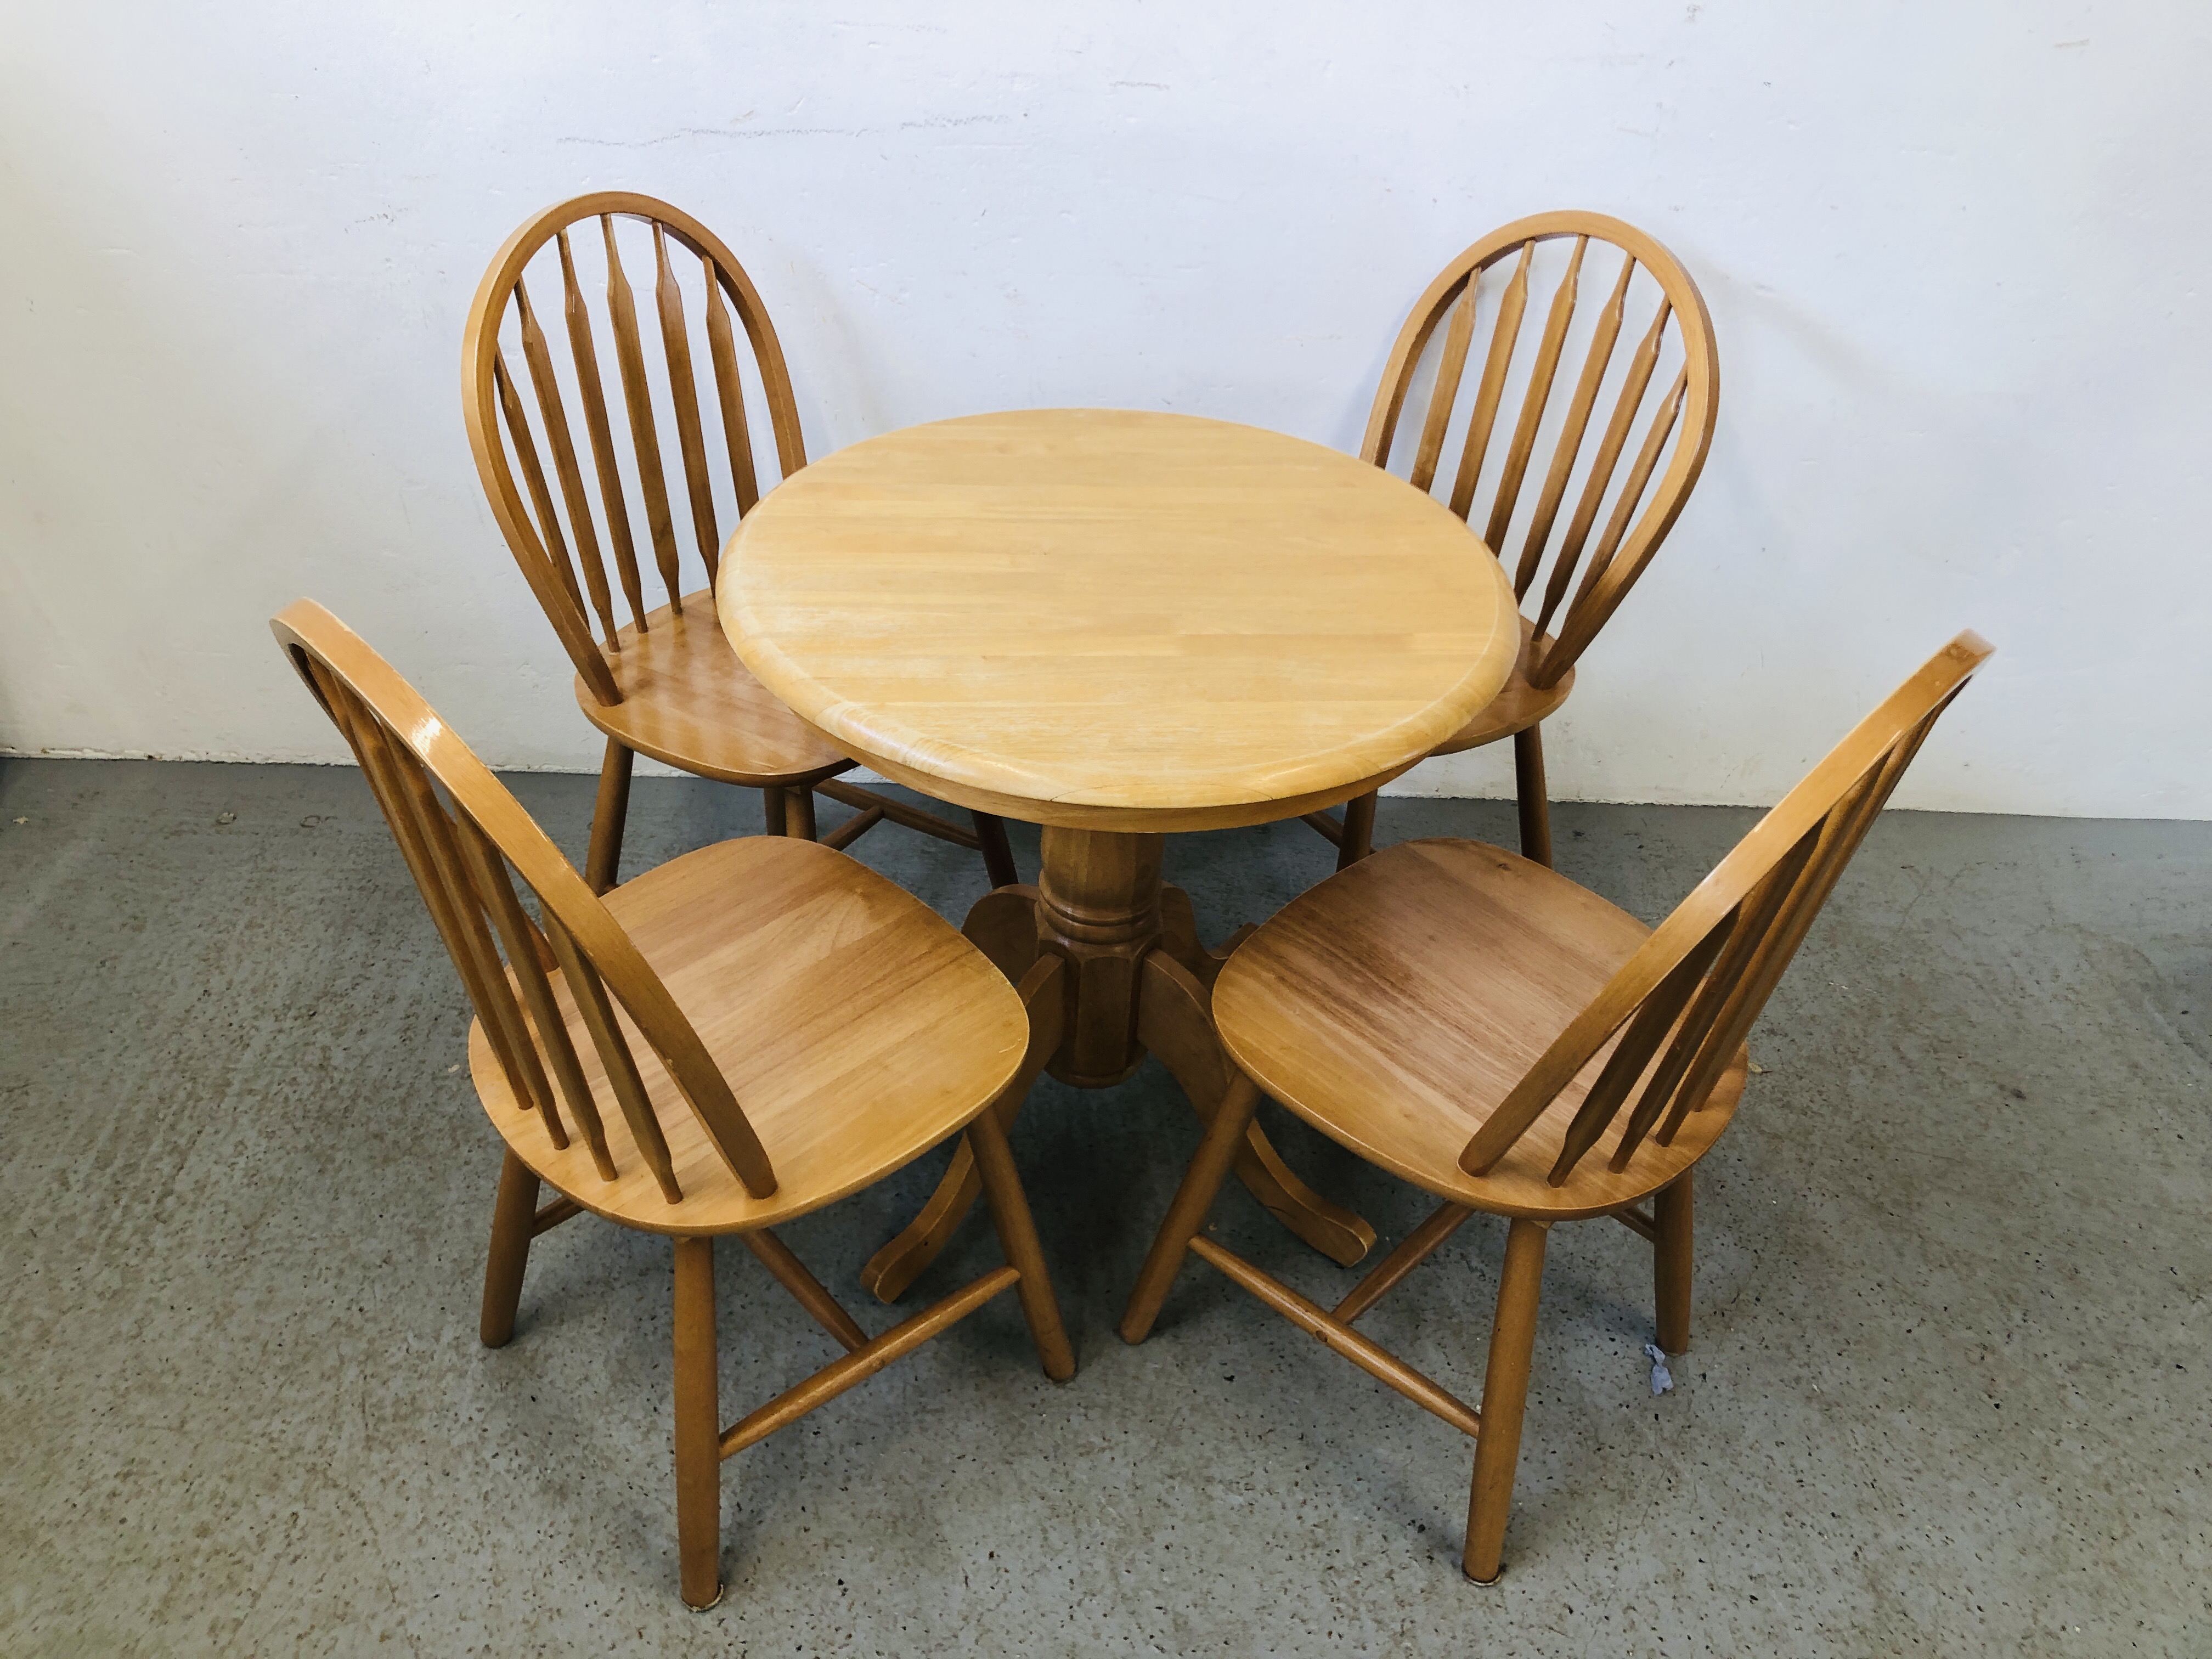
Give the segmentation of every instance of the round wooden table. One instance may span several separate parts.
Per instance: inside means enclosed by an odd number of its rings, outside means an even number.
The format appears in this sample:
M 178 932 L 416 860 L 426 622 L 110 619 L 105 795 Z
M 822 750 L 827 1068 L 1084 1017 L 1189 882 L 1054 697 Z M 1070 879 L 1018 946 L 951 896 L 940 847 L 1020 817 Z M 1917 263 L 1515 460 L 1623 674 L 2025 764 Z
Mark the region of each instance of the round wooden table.
M 762 500 L 728 542 L 716 589 L 724 633 L 757 678 L 841 751 L 934 798 L 1045 826 L 1039 885 L 1000 889 L 978 903 L 965 929 L 1024 990 L 1037 1033 L 1031 1058 L 1070 1084 L 1105 1087 L 1156 1051 L 1208 1118 L 1229 1077 L 1206 1008 L 1221 959 L 1199 945 L 1187 897 L 1159 881 L 1163 836 L 1304 816 L 1367 793 L 1457 732 L 1504 685 L 1521 643 L 1515 594 L 1494 557 L 1444 506 L 1395 477 L 1338 451 L 1257 428 L 1174 414 L 1053 409 L 972 416 L 908 428 L 853 446 L 804 468 Z M 1356 1261 L 1374 1237 L 1364 1222 L 1304 1189 L 1255 1131 L 1238 1171 L 1287 1224 L 1339 1261 Z M 975 1185 L 958 1161 L 929 1209 L 870 1266 L 871 1287 L 890 1300 L 943 1243 Z

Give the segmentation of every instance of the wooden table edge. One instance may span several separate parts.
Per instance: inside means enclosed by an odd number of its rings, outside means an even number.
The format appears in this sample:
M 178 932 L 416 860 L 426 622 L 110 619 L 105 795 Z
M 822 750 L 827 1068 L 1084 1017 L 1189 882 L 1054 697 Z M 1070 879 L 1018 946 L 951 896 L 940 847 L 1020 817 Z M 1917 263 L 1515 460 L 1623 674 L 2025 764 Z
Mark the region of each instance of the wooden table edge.
M 1426 750 L 1387 769 L 1364 778 L 1294 795 L 1198 805 L 1148 806 L 1057 800 L 1004 793 L 905 764 L 866 750 L 847 738 L 816 726 L 801 715 L 800 721 L 842 751 L 888 780 L 940 800 L 1005 818 L 1053 827 L 1131 834 L 1176 834 L 1244 827 L 1285 820 L 1344 803 L 1393 781 L 1426 758 Z

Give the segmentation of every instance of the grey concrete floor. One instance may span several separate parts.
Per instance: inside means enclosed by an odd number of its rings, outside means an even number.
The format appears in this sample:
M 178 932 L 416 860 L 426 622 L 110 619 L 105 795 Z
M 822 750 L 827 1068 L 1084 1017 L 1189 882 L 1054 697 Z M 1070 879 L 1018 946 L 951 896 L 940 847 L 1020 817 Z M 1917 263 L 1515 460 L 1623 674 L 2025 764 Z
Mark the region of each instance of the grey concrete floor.
M 1753 1041 L 1765 1072 L 1701 1176 L 1695 1344 L 1664 1396 L 1649 1392 L 1646 1247 L 1610 1222 L 1561 1228 L 1552 1249 L 1505 1578 L 1485 1590 L 1458 1573 L 1469 1455 L 1459 1438 L 1194 1264 L 1145 1347 L 1121 1345 L 1112 1324 L 1196 1127 L 1157 1067 L 1105 1094 L 1040 1087 L 1015 1138 L 1082 1365 L 1066 1388 L 1041 1378 L 1010 1298 L 725 1469 L 725 1603 L 696 1616 L 676 1596 L 665 1243 L 585 1219 L 539 1242 L 511 1347 L 478 1346 L 475 1310 L 498 1150 L 462 1071 L 465 1000 L 358 777 L 321 769 L 0 760 L 0 1653 L 23 1655 L 365 1652 L 1754 1654 L 2212 1653 L 2208 1205 L 2212 1205 L 2212 826 L 1890 815 L 1880 823 Z M 1648 920 L 1662 915 L 1753 819 L 1737 810 L 1561 807 L 1560 866 Z M 1375 1334 L 1467 1397 L 1476 1395 L 1503 1230 L 1475 1223 L 1369 1318 Z M 1324 844 L 1296 824 L 1173 841 L 1168 860 L 1212 937 L 1268 913 L 1328 869 Z M 822 1364 L 830 1345 L 741 1252 L 721 1273 L 726 1416 Z M 889 1322 L 855 1275 L 933 1182 L 934 1160 L 787 1233 L 864 1322 Z M 638 787 L 629 868 L 753 827 L 758 798 L 690 781 Z M 983 885 L 972 855 L 884 827 L 860 851 L 955 918 Z M 1292 1124 L 1277 1126 L 1286 1157 L 1395 1237 L 1423 1203 Z M 1231 1188 L 1224 1237 L 1326 1301 L 1348 1282 Z M 1499 804 L 1388 801 L 1382 835 L 1510 836 Z M 586 826 L 588 780 L 532 775 L 517 793 L 572 848 Z M 975 1220 L 916 1294 L 994 1259 Z

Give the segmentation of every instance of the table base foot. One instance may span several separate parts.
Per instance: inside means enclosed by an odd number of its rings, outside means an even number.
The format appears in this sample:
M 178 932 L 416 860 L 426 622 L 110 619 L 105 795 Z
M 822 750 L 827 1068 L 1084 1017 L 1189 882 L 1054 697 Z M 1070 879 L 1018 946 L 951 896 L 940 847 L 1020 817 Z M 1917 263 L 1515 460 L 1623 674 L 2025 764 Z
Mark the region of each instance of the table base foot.
M 1158 947 L 1187 969 L 1208 992 L 1236 949 L 1257 931 L 1257 924 L 1247 923 L 1238 928 L 1218 948 L 1208 949 L 1200 941 L 1191 901 L 1186 890 L 1170 885 L 1163 886 L 1161 898 L 1162 932 Z
M 1018 985 L 1039 956 L 1041 936 L 1038 917 L 1039 894 L 1034 885 L 1018 884 L 996 888 L 979 899 L 967 914 L 961 932 L 1011 982 Z
M 1146 957 L 1139 1004 L 1139 1040 L 1169 1067 L 1201 1119 L 1209 1123 L 1228 1090 L 1234 1072 L 1211 1022 L 1209 990 L 1180 963 L 1162 950 Z M 1356 1213 L 1321 1197 L 1288 1169 L 1256 1121 L 1249 1129 L 1233 1169 L 1253 1196 L 1295 1235 L 1341 1266 L 1351 1266 L 1363 1259 L 1376 1240 L 1375 1229 Z
M 951 1164 L 933 1193 L 911 1223 L 871 1258 L 861 1272 L 862 1286 L 886 1304 L 896 1303 L 946 1245 L 982 1192 L 981 1174 L 968 1135 L 961 1134 Z M 1066 1030 L 1067 973 L 1063 961 L 1048 955 L 1031 963 L 1017 983 L 1030 1019 L 1030 1040 L 1017 1073 L 988 1109 L 1010 1129 L 1049 1056 L 1060 1047 Z

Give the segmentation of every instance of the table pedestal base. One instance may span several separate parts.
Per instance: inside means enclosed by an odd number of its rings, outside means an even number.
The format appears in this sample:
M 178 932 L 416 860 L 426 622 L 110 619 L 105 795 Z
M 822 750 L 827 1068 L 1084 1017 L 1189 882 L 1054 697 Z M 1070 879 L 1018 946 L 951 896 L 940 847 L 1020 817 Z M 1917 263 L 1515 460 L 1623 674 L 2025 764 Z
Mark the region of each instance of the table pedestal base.
M 1059 1079 L 1077 1087 L 1109 1087 L 1129 1077 L 1146 1053 L 1136 1030 L 1140 964 L 1162 935 L 1161 869 L 1164 836 L 1079 830 L 1049 826 L 1042 830 L 1043 866 L 1034 906 L 1038 947 L 1065 958 L 1072 969 L 1073 1015 L 1061 1048 L 1047 1068 Z
M 1109 1087 L 1132 1075 L 1148 1051 L 1158 1055 L 1207 1123 L 1228 1090 L 1234 1069 L 1215 1032 L 1209 1007 L 1212 981 L 1247 927 L 1215 954 L 1200 945 L 1188 896 L 1159 881 L 1163 836 L 1048 828 L 1043 831 L 1043 872 L 1038 887 L 1002 886 L 972 908 L 963 931 L 1021 991 L 1031 1013 L 1032 1041 L 1022 1067 L 994 1109 L 1010 1125 L 1042 1068 L 1078 1087 Z M 1285 1166 L 1255 1121 L 1237 1158 L 1235 1170 L 1256 1199 L 1297 1236 L 1343 1266 L 1359 1261 L 1374 1242 L 1375 1231 L 1362 1218 L 1316 1194 Z M 862 1273 L 863 1285 L 884 1302 L 895 1302 L 943 1248 L 981 1190 L 964 1136 L 939 1188 L 913 1222 L 872 1257 Z

